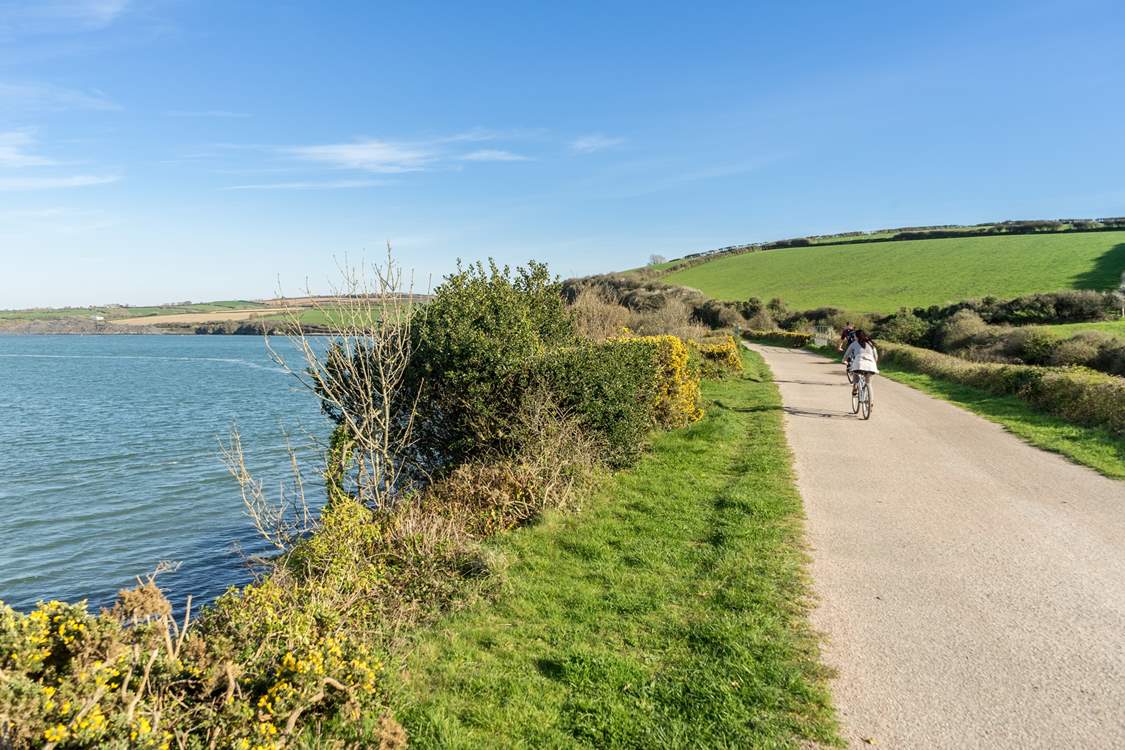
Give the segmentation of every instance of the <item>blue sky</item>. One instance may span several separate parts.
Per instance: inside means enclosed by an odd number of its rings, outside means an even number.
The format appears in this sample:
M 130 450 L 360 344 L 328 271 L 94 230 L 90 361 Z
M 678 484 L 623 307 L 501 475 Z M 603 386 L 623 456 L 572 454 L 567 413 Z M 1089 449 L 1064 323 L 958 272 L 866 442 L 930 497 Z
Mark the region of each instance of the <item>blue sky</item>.
M 542 3 L 210 2 L 202 0 L 0 0 L 0 307 L 256 297 L 326 288 L 339 258 L 378 254 L 388 240 L 424 287 L 462 259 L 543 260 L 562 276 L 639 266 L 653 253 L 672 256 L 731 244 L 806 234 L 927 223 L 1125 214 L 1125 6 L 1116 0 L 997 2 Z

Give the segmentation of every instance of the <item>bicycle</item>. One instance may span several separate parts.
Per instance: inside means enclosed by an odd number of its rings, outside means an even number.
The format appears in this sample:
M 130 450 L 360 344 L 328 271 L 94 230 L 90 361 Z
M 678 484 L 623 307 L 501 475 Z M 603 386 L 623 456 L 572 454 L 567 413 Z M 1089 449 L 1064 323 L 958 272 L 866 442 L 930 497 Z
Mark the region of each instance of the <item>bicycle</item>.
M 860 414 L 862 419 L 868 420 L 870 417 L 872 405 L 867 377 L 862 377 L 857 371 L 856 373 L 849 373 L 849 379 L 854 378 L 856 384 L 852 392 L 852 414 Z

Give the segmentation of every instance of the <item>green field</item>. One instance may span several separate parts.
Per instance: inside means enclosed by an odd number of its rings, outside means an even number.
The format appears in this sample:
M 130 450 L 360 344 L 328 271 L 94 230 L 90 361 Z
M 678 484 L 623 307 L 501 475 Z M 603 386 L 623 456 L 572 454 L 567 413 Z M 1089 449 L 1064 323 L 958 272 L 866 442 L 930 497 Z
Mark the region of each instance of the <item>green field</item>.
M 231 300 L 185 305 L 152 306 L 67 308 L 20 310 L 0 310 L 0 320 L 23 321 L 45 320 L 86 319 L 98 314 L 108 319 L 143 317 L 187 313 L 205 313 L 232 310 L 244 310 L 264 307 L 264 303 L 242 300 Z
M 1060 337 L 1067 337 L 1085 331 L 1097 331 L 1113 335 L 1125 340 L 1125 319 L 1118 320 L 1051 325 L 1037 327 Z
M 794 484 L 777 391 L 761 358 L 746 352 L 746 376 L 704 386 L 704 396 L 710 403 L 704 420 L 689 428 L 656 436 L 653 453 L 633 469 L 614 475 L 580 513 L 552 518 L 498 540 L 495 551 L 511 561 L 499 600 L 480 602 L 424 633 L 401 672 L 403 684 L 395 690 L 395 710 L 416 748 L 737 748 L 810 748 L 836 745 L 834 721 L 814 635 L 805 619 L 809 601 L 804 566 L 801 501 Z
M 1055 291 L 1068 288 L 1115 289 L 1125 268 L 1125 232 L 1094 232 L 1064 234 L 1010 235 L 816 246 L 775 250 L 724 257 L 661 277 L 667 283 L 698 288 L 708 295 L 723 300 L 743 300 L 753 296 L 766 300 L 779 297 L 798 310 L 831 305 L 858 312 L 892 312 L 902 306 L 917 307 L 987 296 L 1007 298 L 1038 291 Z

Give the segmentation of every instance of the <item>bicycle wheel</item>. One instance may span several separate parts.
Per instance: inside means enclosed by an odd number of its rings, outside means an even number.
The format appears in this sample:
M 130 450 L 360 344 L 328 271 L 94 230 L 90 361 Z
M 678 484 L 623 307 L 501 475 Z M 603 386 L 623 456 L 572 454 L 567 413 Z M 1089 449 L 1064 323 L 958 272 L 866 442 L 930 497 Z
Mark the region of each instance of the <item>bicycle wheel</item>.
M 860 408 L 860 395 L 858 389 L 853 389 L 851 397 L 851 401 L 852 413 L 855 414 L 859 412 Z
M 864 386 L 860 405 L 861 415 L 862 419 L 867 420 L 870 418 L 872 406 L 870 396 L 870 391 Z

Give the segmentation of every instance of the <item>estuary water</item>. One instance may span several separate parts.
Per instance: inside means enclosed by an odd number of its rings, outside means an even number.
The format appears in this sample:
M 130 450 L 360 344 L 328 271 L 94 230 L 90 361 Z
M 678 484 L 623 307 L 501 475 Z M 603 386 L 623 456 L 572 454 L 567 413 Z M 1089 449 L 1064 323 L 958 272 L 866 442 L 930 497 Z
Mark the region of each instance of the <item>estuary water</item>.
M 178 609 L 189 592 L 200 603 L 252 578 L 243 556 L 268 551 L 244 511 L 237 485 L 223 466 L 218 445 L 237 422 L 250 467 L 273 494 L 290 474 L 284 435 L 303 450 L 310 500 L 322 500 L 315 440 L 326 438 L 330 428 L 314 396 L 270 360 L 263 339 L 257 336 L 61 335 L 57 336 L 0 336 L 0 589 L 0 600 L 20 610 L 30 609 L 38 599 L 88 600 L 92 608 L 111 605 L 117 592 L 164 560 L 181 562 L 179 569 L 158 579 Z

